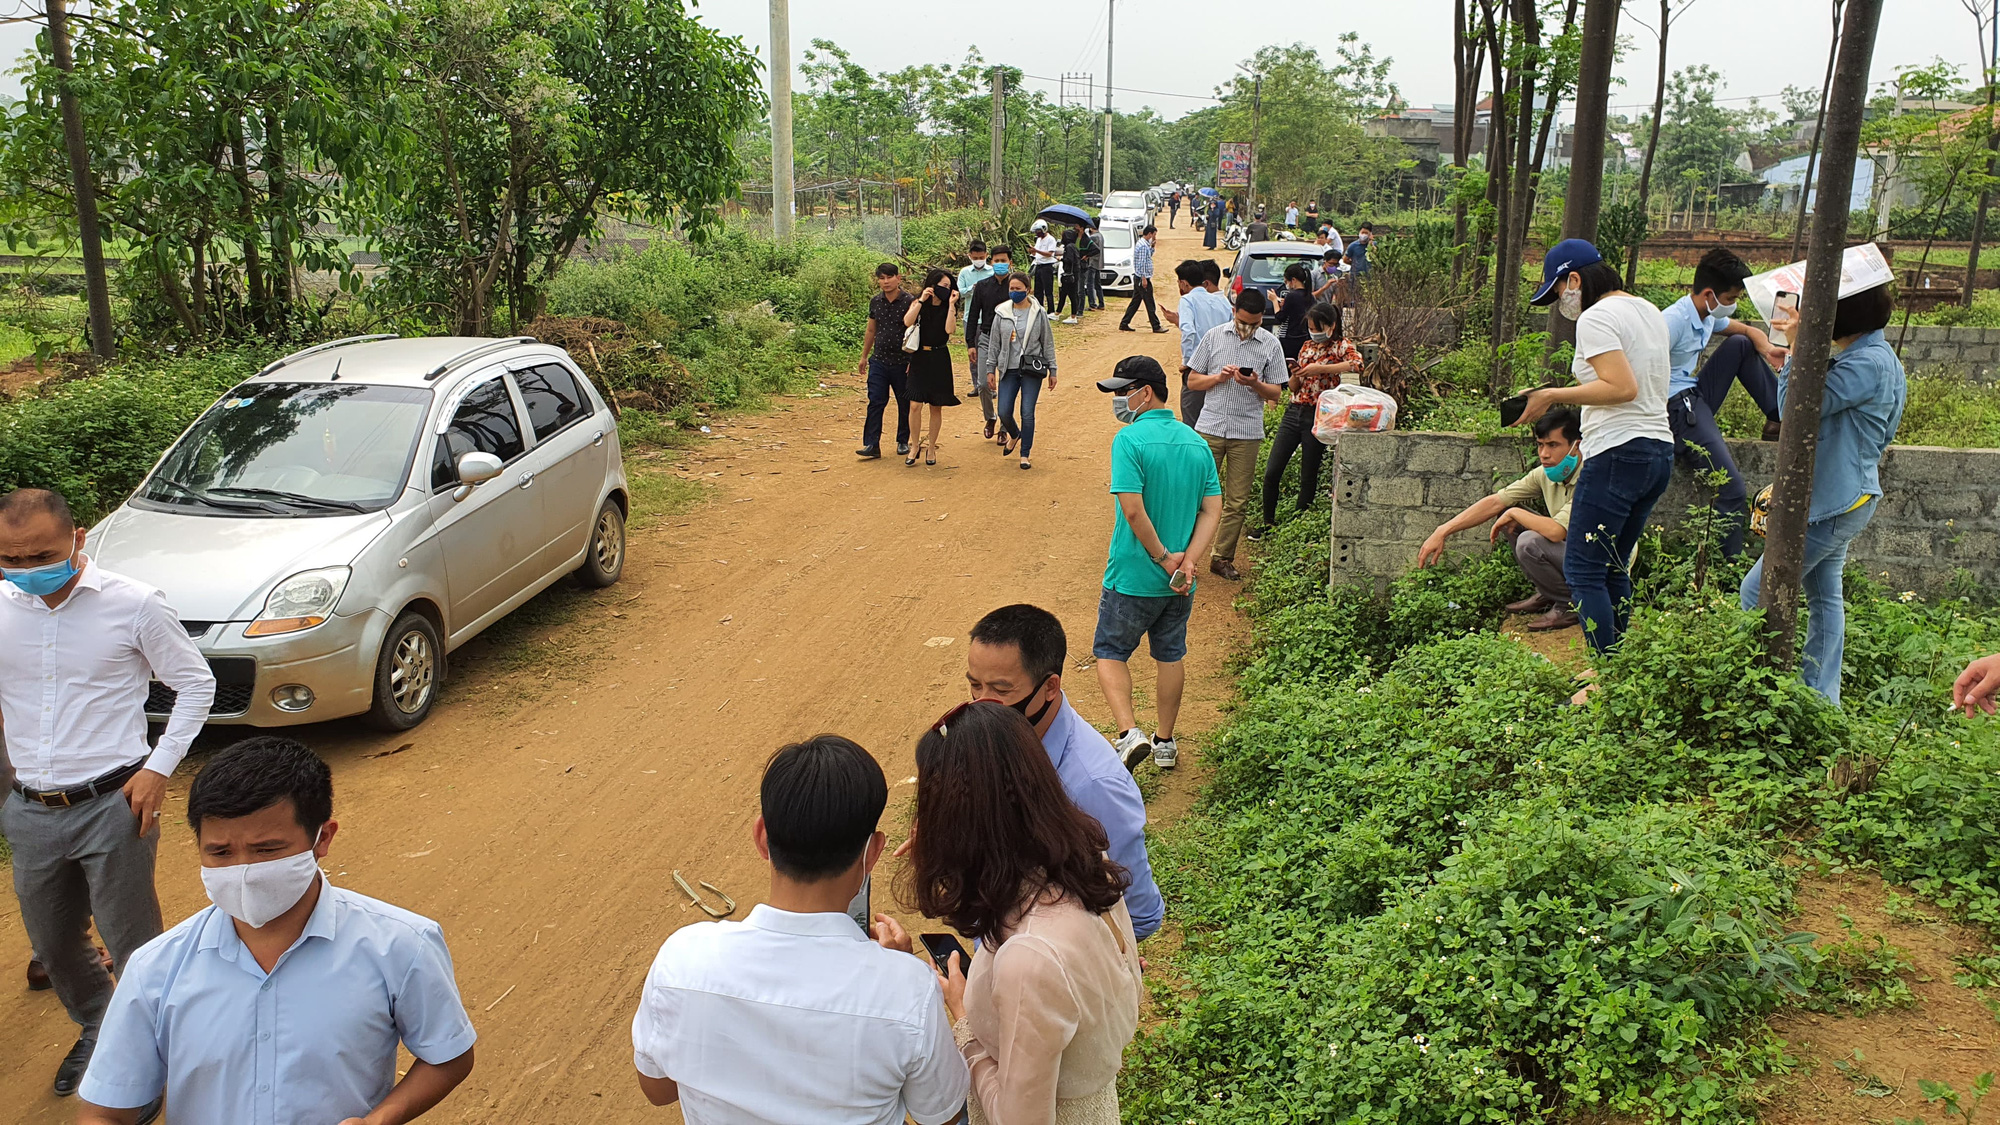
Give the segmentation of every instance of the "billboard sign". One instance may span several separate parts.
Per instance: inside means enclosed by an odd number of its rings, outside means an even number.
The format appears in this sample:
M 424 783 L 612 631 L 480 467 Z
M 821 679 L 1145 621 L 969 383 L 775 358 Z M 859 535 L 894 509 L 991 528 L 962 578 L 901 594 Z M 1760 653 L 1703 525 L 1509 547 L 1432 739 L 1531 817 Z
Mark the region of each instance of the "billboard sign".
M 1219 145 L 1218 169 L 1216 183 L 1218 187 L 1248 187 L 1250 180 L 1251 145 L 1241 142 L 1224 142 Z

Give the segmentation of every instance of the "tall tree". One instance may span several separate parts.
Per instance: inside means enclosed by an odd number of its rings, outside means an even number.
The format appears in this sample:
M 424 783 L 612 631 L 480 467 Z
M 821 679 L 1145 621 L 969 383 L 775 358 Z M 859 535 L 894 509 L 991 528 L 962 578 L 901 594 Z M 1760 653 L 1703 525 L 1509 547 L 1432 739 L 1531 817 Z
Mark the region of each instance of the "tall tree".
M 1679 0 L 1677 8 L 1674 0 L 1661 0 L 1656 34 L 1657 44 L 1656 89 L 1639 180 L 1637 211 L 1640 219 L 1634 226 L 1625 264 L 1625 280 L 1628 288 L 1635 285 L 1641 243 L 1645 238 L 1654 162 L 1660 139 L 1661 123 L 1667 91 L 1669 69 L 1668 50 L 1671 25 L 1693 5 L 1694 0 Z
M 1848 226 L 1848 207 L 1867 98 L 1869 72 L 1883 0 L 1848 0 L 1838 39 L 1838 63 L 1825 105 L 1825 158 L 1815 190 L 1823 205 L 1816 210 L 1800 302 L 1801 323 L 1792 351 L 1762 577 L 1761 604 L 1766 613 L 1766 655 L 1773 667 L 1788 668 L 1795 666 L 1798 608 L 1821 409 Z
M 65 0 L 46 0 L 46 25 L 51 61 L 58 74 L 57 93 L 66 159 L 70 176 L 82 255 L 87 297 L 90 342 L 93 354 L 101 360 L 113 357 L 116 347 L 109 300 L 108 278 L 96 205 L 96 190 L 77 94 L 73 86 L 74 68 Z
M 1819 98 L 1811 144 L 1808 151 L 1808 161 L 1801 182 L 1795 227 L 1789 254 L 1790 260 L 1797 260 L 1804 240 L 1809 204 L 1815 193 L 1814 178 L 1825 128 L 1829 97 L 1835 75 L 1843 24 L 1843 11 L 1848 0 L 1831 0 L 1830 6 L 1832 29 L 1828 50 L 1827 63 Z M 1846 211 L 1844 204 L 1841 208 L 1843 222 Z
M 1469 209 L 1467 193 L 1455 186 L 1464 180 L 1477 127 L 1476 119 L 1480 77 L 1484 63 L 1485 40 L 1469 22 L 1466 0 L 1454 0 L 1454 106 L 1452 166 L 1456 173 L 1453 192 L 1454 242 L 1452 285 L 1454 292 L 1460 287 L 1468 251 Z
M 2000 92 L 2000 60 L 1994 56 L 2000 53 L 2000 0 L 1960 0 L 1974 19 L 1985 96 L 1986 156 L 1983 173 L 1990 180 L 1996 176 L 1996 154 L 2000 154 L 2000 131 L 1993 128 L 1996 103 L 1996 92 Z M 1966 272 L 1960 302 L 1964 307 L 1971 308 L 1977 280 L 1981 249 L 1992 192 L 1991 187 L 1980 190 L 1968 247 Z

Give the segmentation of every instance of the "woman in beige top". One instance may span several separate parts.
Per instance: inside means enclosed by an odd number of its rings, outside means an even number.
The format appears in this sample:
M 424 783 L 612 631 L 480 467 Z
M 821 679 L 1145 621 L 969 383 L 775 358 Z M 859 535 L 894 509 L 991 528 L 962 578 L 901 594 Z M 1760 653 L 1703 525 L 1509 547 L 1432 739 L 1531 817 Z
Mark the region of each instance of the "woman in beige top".
M 972 1076 L 971 1120 L 977 1125 L 1117 1125 L 1116 1075 L 1137 1023 L 1141 976 L 1132 925 L 1122 899 L 1128 876 L 1107 857 L 1103 828 L 1071 802 L 1030 723 L 1010 706 L 991 701 L 961 705 L 925 734 L 917 747 L 919 824 L 903 874 L 905 899 L 981 943 L 967 978 L 955 958 L 941 986 Z

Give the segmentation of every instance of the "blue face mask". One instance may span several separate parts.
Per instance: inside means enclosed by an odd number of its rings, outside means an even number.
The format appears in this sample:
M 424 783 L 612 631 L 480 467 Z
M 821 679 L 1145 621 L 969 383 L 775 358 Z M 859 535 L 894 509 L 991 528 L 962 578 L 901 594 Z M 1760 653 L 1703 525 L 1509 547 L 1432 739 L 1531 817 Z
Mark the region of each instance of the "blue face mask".
M 1009 295 L 1011 300 L 1017 304 L 1026 301 L 1030 294 L 1025 291 L 1010 291 Z
M 996 262 L 992 264 L 992 271 L 995 276 L 1004 276 L 1008 274 L 1010 269 L 1008 262 Z
M 73 553 L 71 557 L 60 562 L 32 568 L 0 568 L 0 576 L 31 596 L 43 597 L 56 593 L 78 573 Z
M 1549 480 L 1560 483 L 1567 480 L 1575 471 L 1579 463 L 1578 455 L 1573 452 L 1556 465 L 1544 467 L 1544 471 Z

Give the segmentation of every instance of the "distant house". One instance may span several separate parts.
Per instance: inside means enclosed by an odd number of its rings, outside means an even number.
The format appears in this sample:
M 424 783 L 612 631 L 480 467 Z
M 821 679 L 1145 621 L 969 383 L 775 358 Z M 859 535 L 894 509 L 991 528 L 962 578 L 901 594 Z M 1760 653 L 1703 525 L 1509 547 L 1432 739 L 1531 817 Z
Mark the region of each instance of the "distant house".
M 1364 136 L 1398 139 L 1410 152 L 1410 157 L 1418 162 L 1422 178 L 1429 178 L 1441 164 L 1457 163 L 1455 127 L 1456 107 L 1448 103 L 1434 103 L 1424 108 L 1396 103 L 1389 112 L 1363 122 Z M 1487 147 L 1493 100 L 1490 95 L 1476 104 L 1467 160 L 1484 152 Z M 1567 128 L 1558 128 L 1563 137 L 1551 136 L 1550 166 L 1568 163 Z M 1538 115 L 1549 105 L 1545 96 L 1537 96 L 1534 109 Z
M 1779 210 L 1797 210 L 1809 155 L 1800 155 L 1780 162 L 1764 170 L 1762 178 Z M 1856 163 L 1850 197 L 1849 210 L 1865 210 L 1869 208 L 1874 189 L 1875 175 L 1875 163 L 1869 160 L 1861 160 Z M 1808 206 L 1813 205 L 1816 190 L 1808 196 Z M 1819 175 L 1816 166 L 1815 179 Z

